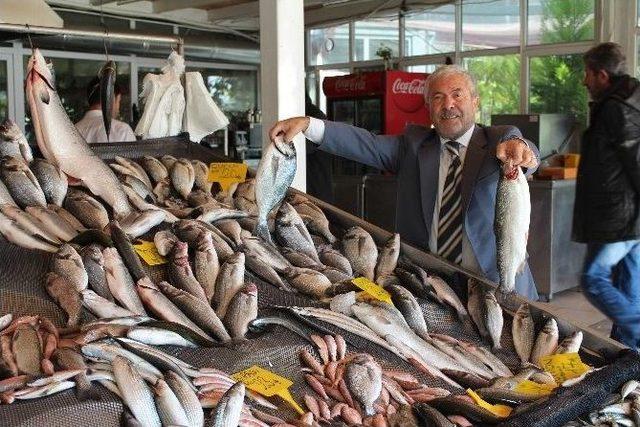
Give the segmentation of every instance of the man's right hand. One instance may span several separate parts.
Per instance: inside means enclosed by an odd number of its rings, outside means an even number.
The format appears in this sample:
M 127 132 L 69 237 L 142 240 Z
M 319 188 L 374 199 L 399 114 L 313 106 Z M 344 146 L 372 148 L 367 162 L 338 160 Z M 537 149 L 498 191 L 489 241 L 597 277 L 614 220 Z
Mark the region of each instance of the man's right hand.
M 276 136 L 283 133 L 283 137 L 286 142 L 291 142 L 296 135 L 304 131 L 308 128 L 310 120 L 309 117 L 295 117 L 280 121 L 274 124 L 274 126 L 270 129 L 269 134 L 271 141 L 274 141 Z

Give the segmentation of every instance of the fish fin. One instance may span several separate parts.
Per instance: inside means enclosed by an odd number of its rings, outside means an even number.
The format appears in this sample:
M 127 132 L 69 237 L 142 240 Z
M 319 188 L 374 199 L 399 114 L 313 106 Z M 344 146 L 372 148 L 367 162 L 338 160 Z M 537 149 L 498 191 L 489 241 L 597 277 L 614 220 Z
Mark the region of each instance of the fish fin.
M 42 91 L 40 94 L 40 98 L 42 102 L 48 105 L 50 101 L 50 95 L 48 91 Z
M 265 220 L 264 222 L 258 222 L 256 225 L 254 232 L 255 235 L 260 238 L 266 242 L 273 245 L 269 229 L 268 224 Z
M 525 256 L 521 263 L 516 270 L 516 274 L 520 274 L 524 271 L 526 264 L 527 260 L 527 256 Z

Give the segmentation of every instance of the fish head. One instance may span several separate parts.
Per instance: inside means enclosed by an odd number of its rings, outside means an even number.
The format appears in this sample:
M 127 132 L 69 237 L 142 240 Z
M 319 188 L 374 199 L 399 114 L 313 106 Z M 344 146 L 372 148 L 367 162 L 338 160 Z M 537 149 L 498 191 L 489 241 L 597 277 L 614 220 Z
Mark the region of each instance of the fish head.
M 255 297 L 257 298 L 258 291 L 257 286 L 253 283 L 248 283 L 244 288 L 242 292 L 246 294 L 251 297 Z
M 47 104 L 48 104 L 50 96 L 50 91 L 55 91 L 55 78 L 53 73 L 53 69 L 46 61 L 38 49 L 35 49 L 28 62 L 27 71 L 27 92 L 31 92 L 34 96 L 34 100 L 39 100 Z
M 282 135 L 277 135 L 273 142 L 274 146 L 281 154 L 287 158 L 296 157 L 296 151 L 295 147 L 293 143 L 289 143 L 285 141 Z
M 0 125 L 0 137 L 7 141 L 11 141 L 15 140 L 21 136 L 21 132 L 19 128 L 15 122 L 10 119 L 5 119 Z

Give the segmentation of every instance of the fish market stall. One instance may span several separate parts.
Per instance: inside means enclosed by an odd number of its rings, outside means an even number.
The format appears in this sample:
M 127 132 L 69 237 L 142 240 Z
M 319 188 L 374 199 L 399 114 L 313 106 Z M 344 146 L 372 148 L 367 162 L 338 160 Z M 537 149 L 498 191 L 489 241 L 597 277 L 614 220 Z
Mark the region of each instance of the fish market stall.
M 501 291 L 481 277 L 402 242 L 400 237 L 289 188 L 295 172 L 295 150 L 280 140 L 267 147 L 256 173 L 229 163 L 202 146 L 188 143 L 188 136 L 89 146 L 67 124 L 52 84 L 44 84 L 48 73 L 36 51 L 29 67 L 28 88 L 39 147 L 47 159 L 33 159 L 21 133 L 8 121 L 0 130 L 0 183 L 0 254 L 5 262 L 0 272 L 0 418 L 5 425 L 33 426 L 74 424 L 100 426 L 133 425 L 316 425 L 330 421 L 342 425 L 511 425 L 562 426 L 581 417 L 594 424 L 612 419 L 634 423 L 640 358 L 613 341 L 568 322 L 552 310 Z M 71 185 L 66 175 L 82 180 L 86 188 Z

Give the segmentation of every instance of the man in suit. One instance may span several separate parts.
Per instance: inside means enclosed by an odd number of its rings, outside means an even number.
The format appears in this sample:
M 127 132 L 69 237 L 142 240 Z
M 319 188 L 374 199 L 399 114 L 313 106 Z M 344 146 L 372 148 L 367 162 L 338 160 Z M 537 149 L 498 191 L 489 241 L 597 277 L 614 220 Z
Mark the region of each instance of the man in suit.
M 519 130 L 511 126 L 498 126 L 486 127 L 474 123 L 479 101 L 473 77 L 458 65 L 445 65 L 434 72 L 428 79 L 425 96 L 430 109 L 434 129 L 409 125 L 401 136 L 375 135 L 363 129 L 343 124 L 304 117 L 297 117 L 277 122 L 270 131 L 271 139 L 283 132 L 285 140 L 291 141 L 296 134 L 303 132 L 305 137 L 318 144 L 320 149 L 338 155 L 396 174 L 398 183 L 396 229 L 403 239 L 417 246 L 424 248 L 468 269 L 475 271 L 493 281 L 498 282 L 494 220 L 496 191 L 503 161 L 505 169 L 522 167 L 531 175 L 539 164 L 537 148 L 523 139 Z M 516 292 L 535 301 L 539 297 L 529 268 L 525 266 L 525 270 L 516 277 Z

